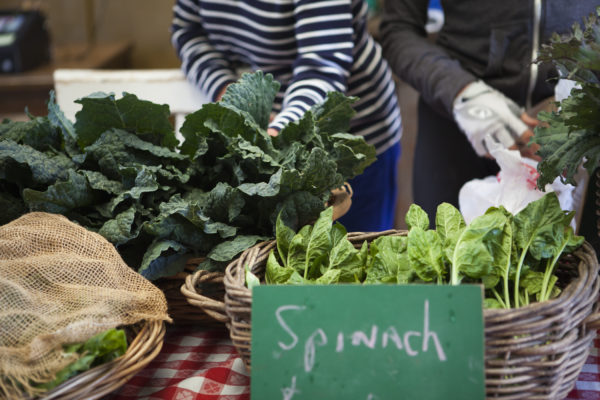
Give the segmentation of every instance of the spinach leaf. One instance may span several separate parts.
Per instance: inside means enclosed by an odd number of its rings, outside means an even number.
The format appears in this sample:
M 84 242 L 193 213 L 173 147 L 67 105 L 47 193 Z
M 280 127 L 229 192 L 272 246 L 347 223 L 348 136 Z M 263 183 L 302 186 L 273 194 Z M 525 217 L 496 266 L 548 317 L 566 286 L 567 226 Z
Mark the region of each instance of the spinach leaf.
M 466 225 L 463 217 L 459 210 L 449 203 L 442 203 L 437 207 L 435 220 L 436 230 L 442 242 L 446 259 L 450 260 L 459 237 Z
M 296 272 L 294 268 L 290 267 L 284 267 L 280 265 L 274 252 L 273 251 L 269 253 L 266 265 L 265 276 L 265 282 L 268 284 L 283 284 L 287 282 L 290 278 L 293 273 Z
M 405 217 L 405 221 L 409 230 L 415 227 L 417 227 L 425 231 L 429 228 L 429 218 L 424 210 L 419 206 L 415 204 L 411 204 L 409 208 Z
M 331 229 L 332 246 L 329 255 L 329 262 L 326 268 L 321 268 L 324 275 L 328 270 L 336 269 L 340 269 L 339 282 L 359 282 L 363 280 L 365 263 L 360 257 L 360 253 L 348 239 L 346 229 L 339 223 L 335 223 Z
M 492 270 L 493 256 L 490 250 L 490 244 L 502 237 L 503 229 L 506 218 L 502 212 L 491 212 L 475 218 L 462 232 L 455 247 L 451 260 L 452 264 L 451 269 L 450 283 L 454 285 L 459 284 L 463 277 L 467 276 L 471 278 L 481 278 L 490 274 Z
M 77 360 L 58 372 L 54 380 L 36 386 L 43 389 L 50 390 L 76 375 L 96 366 L 104 364 L 113 360 L 126 353 L 127 347 L 127 342 L 124 330 L 113 328 L 95 335 L 83 343 L 65 346 L 64 351 L 65 356 L 77 355 Z
M 554 275 L 553 275 L 559 258 L 565 250 L 568 247 L 572 249 L 579 247 L 583 242 L 584 238 L 580 236 L 575 236 L 572 229 L 569 225 L 565 230 L 560 243 L 556 247 L 554 256 L 547 261 L 538 300 L 541 301 L 547 300 L 556 295 L 559 290 L 554 286 L 558 278 Z
M 364 283 L 370 284 L 379 283 L 408 283 L 412 282 L 416 274 L 409 261 L 409 256 L 406 251 L 408 239 L 406 236 L 382 236 L 371 242 L 371 252 L 372 256 L 367 268 L 367 274 Z
M 543 258 L 550 258 L 556 253 L 556 249 L 563 240 L 563 235 L 565 230 L 573 216 L 573 212 L 566 212 L 562 210 L 557 196 L 555 192 L 550 192 L 538 200 L 530 203 L 522 210 L 514 216 L 513 223 L 513 229 L 515 244 L 520 254 L 516 269 L 515 286 L 515 307 L 519 307 L 519 298 L 518 293 L 520 285 L 520 279 L 521 271 L 526 255 L 531 255 L 534 259 L 539 260 Z
M 333 207 L 329 207 L 322 212 L 313 227 L 306 243 L 306 252 L 304 274 L 305 279 L 309 277 L 309 269 L 315 270 L 316 263 L 324 258 L 328 258 L 328 254 L 332 246 L 331 233 L 333 211 Z
M 491 236 L 486 237 L 490 240 L 486 243 L 492 259 L 491 264 L 492 268 L 491 275 L 502 278 L 503 290 L 503 297 L 502 302 L 505 308 L 511 308 L 509 289 L 510 285 L 509 280 L 514 261 L 512 255 L 513 233 L 512 214 L 501 206 L 497 208 L 492 208 L 485 213 L 492 214 L 498 219 L 499 226 L 499 230 L 493 230 Z M 495 285 L 485 285 L 486 288 L 496 286 Z
M 260 281 L 258 277 L 251 271 L 250 267 L 246 264 L 244 267 L 245 273 L 245 285 L 251 290 L 253 289 L 252 288 L 260 285 Z
M 418 226 L 413 226 L 408 233 L 407 246 L 408 259 L 411 267 L 422 280 L 427 281 L 435 280 L 439 284 L 443 283 L 445 271 L 443 246 L 440 238 L 436 231 L 432 230 L 425 230 Z
M 294 236 L 295 232 L 284 223 L 280 213 L 278 216 L 276 223 L 276 243 L 279 256 L 282 261 L 284 266 L 287 266 L 287 260 L 289 247 Z

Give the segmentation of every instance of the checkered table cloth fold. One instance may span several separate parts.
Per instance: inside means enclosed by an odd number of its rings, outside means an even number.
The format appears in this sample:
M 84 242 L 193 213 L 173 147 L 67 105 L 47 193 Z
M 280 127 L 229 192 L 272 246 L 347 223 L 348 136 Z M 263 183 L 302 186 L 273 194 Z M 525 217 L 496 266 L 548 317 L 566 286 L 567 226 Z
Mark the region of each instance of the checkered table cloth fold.
M 121 389 L 109 396 L 109 400 L 127 400 L 140 399 L 157 400 L 161 399 L 176 400 L 250 400 L 250 378 L 229 337 L 228 331 L 224 329 L 210 330 L 201 330 L 196 327 L 181 327 L 169 326 L 167 332 L 163 348 L 157 357 L 143 370 L 126 383 Z M 596 339 L 590 355 L 584 366 L 573 391 L 568 395 L 567 400 L 600 400 L 600 358 L 598 352 L 600 345 L 600 339 Z
M 160 353 L 149 365 L 130 380 L 118 391 L 109 397 L 110 400 L 124 400 L 141 399 L 156 400 L 160 399 L 187 400 L 250 400 L 250 378 L 241 359 L 231 341 L 227 330 L 200 330 L 196 327 L 178 327 L 170 326 L 167 330 L 163 347 Z

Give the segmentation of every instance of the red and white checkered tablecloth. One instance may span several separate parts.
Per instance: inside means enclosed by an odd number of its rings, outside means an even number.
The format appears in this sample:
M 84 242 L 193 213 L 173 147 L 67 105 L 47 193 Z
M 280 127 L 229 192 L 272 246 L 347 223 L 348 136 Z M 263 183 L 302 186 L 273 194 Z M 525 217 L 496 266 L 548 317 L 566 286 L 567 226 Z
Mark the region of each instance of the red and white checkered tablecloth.
M 218 330 L 202 330 L 192 326 L 168 326 L 162 350 L 152 362 L 124 385 L 121 389 L 109 397 L 110 400 L 126 400 L 141 399 L 156 400 L 160 399 L 187 400 L 250 400 L 250 377 L 229 337 L 229 333 L 225 328 Z
M 574 389 L 569 394 L 566 399 L 569 400 L 600 400 L 600 356 L 599 352 L 600 346 L 600 338 L 597 336 L 593 343 L 593 347 L 590 351 L 590 354 L 578 378 Z
M 141 371 L 116 392 L 109 396 L 109 400 L 131 400 L 135 399 L 160 400 L 164 399 L 183 400 L 250 400 L 250 378 L 229 337 L 228 331 L 224 329 L 202 330 L 192 326 L 186 327 L 169 326 L 167 332 L 164 344 L 160 353 L 145 369 Z M 579 377 L 574 390 L 568 395 L 567 400 L 600 400 L 600 357 L 598 351 L 600 347 L 600 339 L 597 338 Z

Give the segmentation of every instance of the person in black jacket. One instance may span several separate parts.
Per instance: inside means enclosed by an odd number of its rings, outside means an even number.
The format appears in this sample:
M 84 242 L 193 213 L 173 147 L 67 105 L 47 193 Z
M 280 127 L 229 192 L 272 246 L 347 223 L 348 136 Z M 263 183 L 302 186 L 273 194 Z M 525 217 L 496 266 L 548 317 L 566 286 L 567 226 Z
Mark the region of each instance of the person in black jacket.
M 429 0 L 385 0 L 380 31 L 384 56 L 397 76 L 415 88 L 420 94 L 418 109 L 418 129 L 413 168 L 413 198 L 429 215 L 433 224 L 437 206 L 444 201 L 458 206 L 458 193 L 463 184 L 472 179 L 481 178 L 497 173 L 498 167 L 487 151 L 491 141 L 499 143 L 506 148 L 519 149 L 524 157 L 535 158 L 536 146 L 528 146 L 537 120 L 523 111 L 553 96 L 557 73 L 552 65 L 535 63 L 538 48 L 555 32 L 567 32 L 574 23 L 595 10 L 597 0 L 580 0 L 573 2 L 562 0 L 463 0 L 459 1 L 441 0 L 444 16 L 444 24 L 435 41 L 429 39 L 425 30 Z

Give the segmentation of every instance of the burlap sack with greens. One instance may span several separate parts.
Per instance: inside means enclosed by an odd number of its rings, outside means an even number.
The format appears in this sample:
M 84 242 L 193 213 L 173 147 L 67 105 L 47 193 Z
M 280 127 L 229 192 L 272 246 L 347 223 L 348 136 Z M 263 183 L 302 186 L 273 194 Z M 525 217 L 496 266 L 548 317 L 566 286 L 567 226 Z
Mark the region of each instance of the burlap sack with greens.
M 10 223 L 0 227 L 0 398 L 25 398 L 24 394 L 35 395 L 43 391 L 44 384 L 53 381 L 59 371 L 78 359 L 77 353 L 64 353 L 65 346 L 84 342 L 93 336 L 112 328 L 135 324 L 141 321 L 170 321 L 164 294 L 157 288 L 125 264 L 111 243 L 98 234 L 91 232 L 59 215 L 36 212 L 27 214 Z

